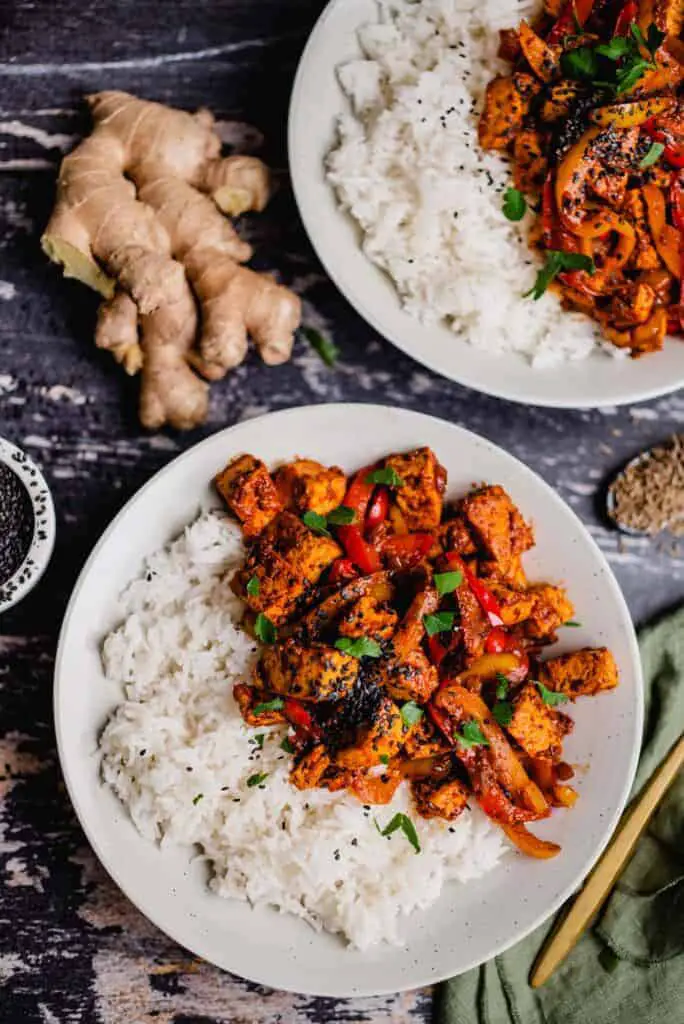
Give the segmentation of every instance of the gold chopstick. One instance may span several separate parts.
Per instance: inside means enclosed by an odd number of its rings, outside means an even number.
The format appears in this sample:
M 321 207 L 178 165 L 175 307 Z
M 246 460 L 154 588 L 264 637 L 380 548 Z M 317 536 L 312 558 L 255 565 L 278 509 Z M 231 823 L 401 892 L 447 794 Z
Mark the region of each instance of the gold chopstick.
M 684 761 L 684 736 L 682 736 L 654 774 L 645 790 L 618 830 L 565 916 L 538 957 L 530 976 L 530 985 L 535 988 L 542 985 L 570 952 L 591 920 L 603 904 L 651 817 Z

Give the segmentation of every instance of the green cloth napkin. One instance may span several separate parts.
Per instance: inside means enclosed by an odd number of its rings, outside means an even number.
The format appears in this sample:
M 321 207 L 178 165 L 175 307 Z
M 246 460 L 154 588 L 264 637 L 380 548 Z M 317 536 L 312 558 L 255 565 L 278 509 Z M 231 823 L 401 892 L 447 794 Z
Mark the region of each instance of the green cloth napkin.
M 513 948 L 485 964 L 443 984 L 438 995 L 437 1024 L 661 1024 L 684 1024 L 684 775 L 681 771 L 666 795 L 598 919 L 548 981 L 536 991 L 527 984 L 530 970 L 555 921 L 546 922 Z M 632 796 L 638 793 L 684 730 L 684 607 L 639 634 L 645 686 L 645 724 L 642 752 Z

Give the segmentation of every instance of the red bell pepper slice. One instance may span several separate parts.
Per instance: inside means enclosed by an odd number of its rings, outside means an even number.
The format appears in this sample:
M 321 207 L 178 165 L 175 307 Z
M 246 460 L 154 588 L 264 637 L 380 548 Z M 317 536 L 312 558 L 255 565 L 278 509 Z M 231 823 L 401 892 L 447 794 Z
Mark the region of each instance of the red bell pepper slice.
M 450 744 L 453 746 L 454 744 L 453 732 L 450 718 L 445 712 L 438 708 L 430 701 L 426 707 L 429 716 L 433 723 L 443 734 Z
M 344 548 L 349 559 L 365 574 L 369 574 L 379 571 L 381 567 L 381 563 L 379 555 L 375 548 L 363 538 L 360 528 L 354 525 L 344 525 L 337 528 L 337 536 Z
M 684 168 L 684 145 L 674 140 L 667 132 L 656 127 L 657 117 L 653 116 L 646 121 L 642 126 L 642 130 L 651 138 L 655 141 L 665 144 L 663 155 L 664 160 L 672 166 L 678 169 Z
M 503 625 L 501 614 L 501 609 L 496 599 L 483 582 L 476 577 L 457 552 L 447 552 L 447 558 L 449 562 L 458 566 L 461 570 L 471 590 L 482 608 L 486 613 L 492 626 L 498 627 Z
M 328 582 L 332 584 L 346 582 L 357 577 L 358 573 L 355 568 L 351 559 L 345 558 L 338 558 L 333 562 L 328 574 Z
M 669 194 L 673 223 L 680 231 L 684 231 L 684 188 L 683 175 L 675 173 L 672 176 Z
M 442 634 L 434 634 L 428 638 L 428 649 L 431 662 L 438 668 L 448 653 L 457 645 L 459 637 L 457 631 L 452 631 L 448 636 L 448 640 L 446 644 L 442 641 Z
M 638 14 L 638 6 L 635 0 L 628 0 L 619 13 L 616 21 L 613 33 L 614 36 L 621 36 L 625 37 L 629 35 L 631 30 L 631 24 L 636 21 Z
M 348 488 L 343 502 L 344 506 L 352 509 L 356 514 L 357 522 L 362 525 L 365 519 L 368 506 L 375 488 L 375 484 L 368 482 L 367 478 L 377 466 L 369 465 L 358 471 L 354 476 Z
M 409 568 L 417 564 L 428 554 L 434 544 L 434 538 L 432 534 L 424 533 L 409 533 L 411 534 L 391 535 L 380 541 L 379 546 L 381 554 L 395 559 L 405 568 Z
M 297 729 L 314 736 L 319 735 L 319 730 L 309 710 L 305 707 L 303 703 L 296 699 L 288 697 L 284 699 L 283 710 L 283 714 L 292 725 Z
M 487 636 L 484 643 L 484 649 L 487 654 L 495 654 L 504 653 L 508 648 L 509 637 L 503 628 L 499 627 L 494 627 Z
M 389 493 L 386 487 L 380 486 L 377 489 L 369 505 L 365 520 L 365 528 L 367 532 L 373 529 L 386 520 L 389 510 Z
M 560 43 L 564 36 L 577 33 L 577 24 L 583 26 L 588 19 L 593 7 L 593 0 L 568 0 L 555 23 L 551 28 L 546 38 L 546 42 L 551 44 Z

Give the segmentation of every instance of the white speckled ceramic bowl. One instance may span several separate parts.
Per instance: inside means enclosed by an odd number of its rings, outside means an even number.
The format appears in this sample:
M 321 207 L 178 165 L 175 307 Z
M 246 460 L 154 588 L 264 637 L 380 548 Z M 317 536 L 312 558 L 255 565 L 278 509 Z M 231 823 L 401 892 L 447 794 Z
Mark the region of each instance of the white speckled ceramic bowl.
M 31 503 L 34 519 L 33 535 L 30 546 L 23 561 L 12 576 L 0 585 L 0 613 L 14 606 L 29 593 L 42 576 L 49 562 L 53 550 L 55 534 L 55 514 L 51 495 L 47 484 L 41 472 L 31 458 L 19 448 L 0 437 L 0 461 L 13 471 L 25 488 Z
M 635 769 L 642 724 L 642 686 L 638 650 L 629 612 L 606 560 L 577 517 L 542 479 L 500 448 L 460 427 L 417 413 L 377 406 L 338 404 L 288 410 L 241 423 L 202 442 L 162 470 L 128 503 L 100 540 L 77 583 L 63 625 L 56 664 L 54 702 L 58 746 L 64 776 L 74 807 L 98 857 L 128 897 L 163 931 L 201 957 L 244 977 L 277 988 L 330 996 L 370 995 L 419 987 L 463 971 L 505 950 L 549 916 L 578 886 L 606 844 L 624 806 Z M 353 470 L 395 450 L 406 450 L 419 445 L 431 445 L 448 471 L 448 497 L 463 495 L 475 479 L 501 483 L 534 524 L 538 544 L 524 559 L 530 578 L 565 582 L 583 626 L 565 630 L 557 650 L 605 644 L 615 653 L 622 680 L 616 691 L 572 706 L 575 728 L 566 745 L 567 760 L 582 766 L 576 780 L 581 798 L 571 812 L 556 812 L 533 830 L 562 844 L 562 854 L 542 863 L 512 852 L 491 874 L 469 885 L 447 884 L 436 905 L 410 917 L 405 948 L 379 947 L 367 952 L 346 949 L 335 935 L 315 932 L 298 918 L 215 896 L 207 888 L 207 867 L 192 849 L 159 847 L 141 837 L 116 797 L 101 784 L 97 740 L 104 723 L 124 694 L 104 677 L 100 657 L 101 639 L 118 623 L 117 595 L 140 570 L 143 558 L 175 537 L 213 495 L 212 479 L 231 457 L 249 450 L 273 466 L 298 454 Z
M 308 236 L 328 274 L 353 307 L 380 334 L 418 362 L 460 384 L 497 397 L 538 406 L 581 408 L 621 405 L 670 393 L 684 385 L 684 344 L 678 339 L 667 340 L 663 351 L 637 360 L 611 358 L 597 351 L 585 360 L 565 363 L 553 368 L 533 368 L 525 356 L 515 353 L 494 354 L 477 349 L 440 324 L 422 324 L 403 310 L 392 280 L 367 258 L 361 248 L 358 225 L 339 206 L 324 174 L 324 160 L 335 142 L 337 117 L 348 110 L 348 101 L 338 84 L 336 69 L 348 60 L 361 57 L 356 31 L 365 23 L 377 21 L 377 0 L 331 0 L 312 32 L 300 62 L 291 99 L 288 133 L 289 165 L 295 197 Z M 496 302 L 496 283 L 492 282 L 492 300 Z

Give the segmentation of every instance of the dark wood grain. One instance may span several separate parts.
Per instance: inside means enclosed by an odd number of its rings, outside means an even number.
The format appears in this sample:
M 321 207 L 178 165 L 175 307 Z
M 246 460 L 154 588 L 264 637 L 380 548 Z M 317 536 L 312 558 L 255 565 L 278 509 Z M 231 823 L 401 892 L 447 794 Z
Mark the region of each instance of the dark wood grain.
M 244 227 L 259 243 L 259 266 L 275 268 L 304 297 L 306 319 L 332 333 L 341 351 L 340 366 L 330 371 L 300 342 L 291 365 L 269 370 L 253 357 L 212 391 L 211 417 L 202 429 L 187 435 L 144 435 L 136 424 L 136 389 L 91 342 L 96 299 L 76 283 L 62 281 L 40 252 L 39 237 L 52 203 L 55 170 L 62 152 L 86 127 L 83 94 L 102 88 L 120 88 L 189 108 L 207 104 L 222 118 L 253 124 L 264 134 L 264 158 L 284 172 L 286 107 L 296 62 L 308 32 L 323 5 L 322 0 L 107 0 L 2 0 L 0 20 L 0 432 L 29 451 L 43 467 L 53 490 L 58 512 L 58 540 L 54 560 L 42 584 L 20 607 L 3 617 L 0 629 L 0 1024 L 47 1022 L 244 1024 L 428 1021 L 429 993 L 339 1003 L 267 992 L 190 959 L 142 918 L 106 878 L 86 845 L 64 792 L 56 762 L 50 705 L 53 655 L 66 600 L 86 556 L 109 519 L 150 475 L 199 438 L 235 421 L 272 409 L 331 400 L 376 401 L 425 411 L 465 425 L 508 449 L 546 478 L 586 521 L 614 568 L 638 623 L 681 599 L 684 589 L 684 558 L 652 543 L 621 538 L 606 526 L 601 510 L 605 481 L 630 455 L 682 427 L 684 400 L 679 394 L 635 408 L 597 412 L 557 412 L 511 405 L 466 391 L 432 374 L 395 351 L 358 318 L 323 275 L 304 236 L 286 182 L 264 217 Z

